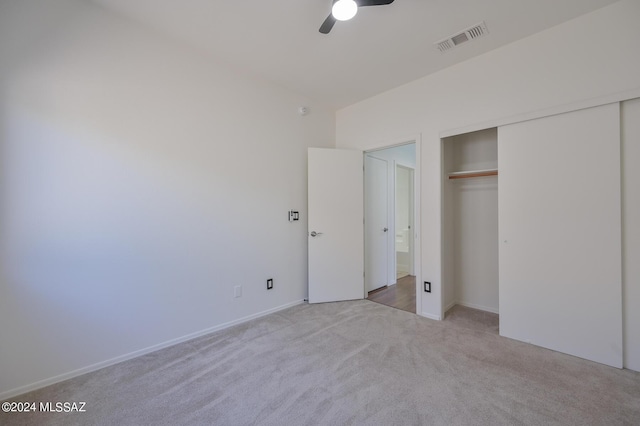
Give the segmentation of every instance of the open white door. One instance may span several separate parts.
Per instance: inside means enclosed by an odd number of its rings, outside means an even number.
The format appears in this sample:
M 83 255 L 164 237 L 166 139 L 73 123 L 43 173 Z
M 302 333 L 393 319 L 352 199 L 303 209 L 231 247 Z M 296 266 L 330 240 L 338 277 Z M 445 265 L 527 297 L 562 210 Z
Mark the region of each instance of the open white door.
M 388 219 L 388 164 L 386 160 L 366 155 L 365 160 L 365 214 L 365 290 L 369 292 L 389 284 L 388 271 L 389 258 L 388 247 L 389 224 Z
M 308 148 L 308 240 L 309 280 L 309 303 L 316 303 L 360 299 L 364 299 L 363 194 L 363 155 L 362 151 L 315 148 Z

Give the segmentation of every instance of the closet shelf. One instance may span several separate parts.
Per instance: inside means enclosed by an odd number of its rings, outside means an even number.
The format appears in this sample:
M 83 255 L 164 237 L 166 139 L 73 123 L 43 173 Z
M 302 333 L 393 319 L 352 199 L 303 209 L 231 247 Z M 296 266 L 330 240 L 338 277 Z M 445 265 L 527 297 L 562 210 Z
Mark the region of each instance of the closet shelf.
M 484 170 L 464 171 L 449 173 L 448 175 L 449 179 L 460 179 L 480 177 L 489 176 L 494 176 L 498 175 L 498 169 L 486 169 Z

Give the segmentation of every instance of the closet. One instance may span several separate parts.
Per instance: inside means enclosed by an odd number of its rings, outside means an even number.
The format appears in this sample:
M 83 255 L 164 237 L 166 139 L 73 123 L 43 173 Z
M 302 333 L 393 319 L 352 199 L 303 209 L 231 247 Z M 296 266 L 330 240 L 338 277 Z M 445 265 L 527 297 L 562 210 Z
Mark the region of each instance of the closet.
M 498 281 L 498 178 L 497 129 L 492 128 L 471 133 L 463 134 L 443 139 L 443 237 L 444 263 L 443 273 L 445 310 L 457 304 L 498 314 L 499 308 Z
M 511 123 L 480 131 L 442 138 L 443 167 L 442 256 L 443 309 L 448 309 L 456 304 L 500 313 L 500 335 L 616 367 L 623 367 L 622 261 L 621 124 L 620 104 L 616 102 Z

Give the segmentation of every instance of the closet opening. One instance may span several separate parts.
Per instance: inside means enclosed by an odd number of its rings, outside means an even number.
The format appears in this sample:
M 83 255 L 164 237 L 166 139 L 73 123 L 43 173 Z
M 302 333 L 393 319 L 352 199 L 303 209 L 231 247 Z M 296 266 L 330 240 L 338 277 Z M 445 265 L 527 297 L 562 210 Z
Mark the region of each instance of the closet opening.
M 443 309 L 445 321 L 456 321 L 466 326 L 498 333 L 499 322 L 498 215 L 498 178 L 497 127 L 484 130 L 442 138 L 443 166 L 442 187 L 443 201 L 442 205 L 443 259 Z

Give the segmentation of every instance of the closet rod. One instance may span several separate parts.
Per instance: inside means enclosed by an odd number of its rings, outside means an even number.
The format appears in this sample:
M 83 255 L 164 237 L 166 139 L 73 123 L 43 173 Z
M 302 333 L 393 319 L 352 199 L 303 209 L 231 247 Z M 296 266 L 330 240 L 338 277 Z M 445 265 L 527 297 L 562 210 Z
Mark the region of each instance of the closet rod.
M 498 169 L 491 169 L 487 170 L 481 170 L 473 171 L 457 172 L 448 174 L 449 179 L 459 179 L 479 177 L 490 176 L 494 176 L 498 175 Z

